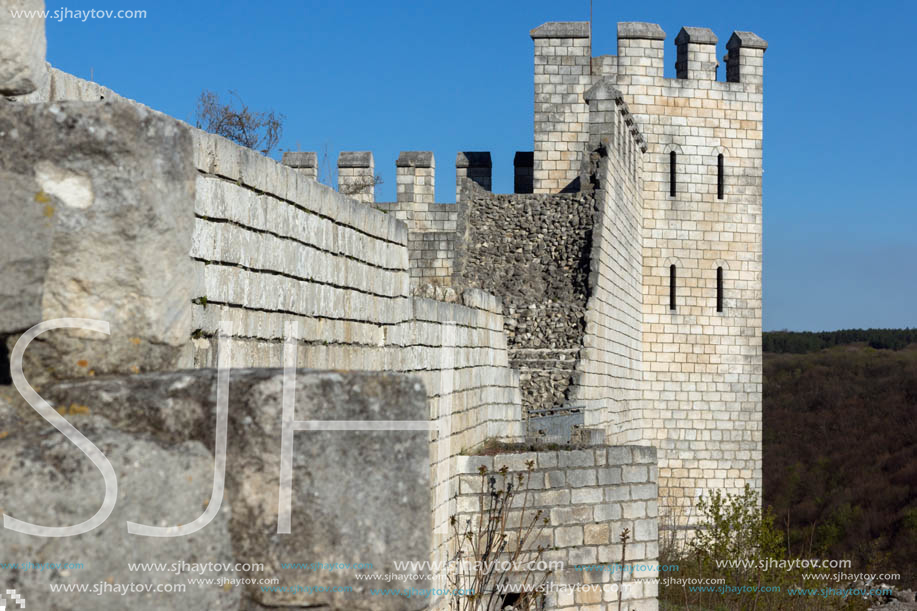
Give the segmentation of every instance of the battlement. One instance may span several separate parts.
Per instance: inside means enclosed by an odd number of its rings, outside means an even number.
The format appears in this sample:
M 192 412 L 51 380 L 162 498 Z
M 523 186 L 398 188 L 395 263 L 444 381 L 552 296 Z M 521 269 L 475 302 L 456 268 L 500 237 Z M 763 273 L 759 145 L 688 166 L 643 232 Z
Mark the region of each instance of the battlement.
M 514 193 L 521 194 L 533 193 L 534 169 L 534 152 L 530 151 L 517 151 L 514 156 Z
M 767 42 L 752 32 L 734 31 L 727 44 L 726 67 L 726 81 L 718 81 L 716 49 L 718 39 L 711 29 L 696 27 L 683 27 L 675 38 L 676 52 L 676 81 L 690 80 L 697 81 L 696 86 L 713 87 L 729 87 L 723 83 L 740 83 L 752 91 L 760 92 L 763 74 L 763 54 L 767 47 Z M 618 26 L 618 52 L 616 56 L 609 55 L 592 58 L 592 73 L 597 76 L 613 76 L 626 79 L 637 85 L 653 85 L 656 79 L 663 79 L 665 61 L 664 42 L 667 35 L 658 24 L 639 22 L 620 22 Z
M 680 31 L 675 40 L 677 47 L 676 74 L 678 79 L 694 79 L 715 81 L 717 77 L 717 69 L 719 65 L 716 59 L 716 46 L 718 39 L 714 33 L 709 28 L 683 27 Z
M 744 82 L 761 85 L 763 80 L 763 55 L 767 48 L 767 42 L 752 32 L 743 32 L 735 31 L 726 44 L 727 54 L 724 58 L 727 64 L 727 82 Z
M 416 211 L 426 210 L 428 206 L 451 206 L 460 201 L 463 186 L 468 180 L 487 191 L 492 189 L 493 162 L 490 151 L 464 151 L 457 153 L 455 162 L 456 180 L 456 202 L 435 203 L 435 187 L 436 171 L 434 154 L 430 151 L 402 151 L 396 161 L 397 202 L 380 202 L 376 206 L 387 210 Z M 341 151 L 338 157 L 337 165 L 338 171 L 337 188 L 340 193 L 369 204 L 375 204 L 375 168 L 373 152 L 368 151 Z M 515 193 L 531 193 L 534 158 L 533 151 L 516 151 L 513 161 Z M 318 154 L 313 151 L 288 151 L 283 154 L 282 164 L 295 169 L 314 180 L 318 180 Z
M 664 71 L 666 33 L 658 24 L 643 22 L 619 22 L 617 29 L 618 55 L 591 57 L 591 29 L 589 22 L 548 22 L 530 31 L 534 44 L 534 126 L 533 193 L 575 192 L 581 189 L 582 164 L 599 143 L 603 132 L 619 129 L 613 115 L 606 115 L 626 100 L 635 106 L 633 112 L 643 123 L 645 116 L 668 112 L 673 107 L 700 108 L 700 114 L 707 116 L 714 107 L 746 101 L 758 103 L 763 90 L 763 54 L 768 44 L 752 32 L 733 32 L 727 46 L 725 81 L 718 81 L 717 36 L 708 28 L 682 27 L 675 39 L 677 51 L 676 78 L 665 78 Z M 625 138 L 638 138 L 638 148 L 647 151 L 647 140 L 632 132 L 637 124 L 625 109 L 624 119 L 628 127 L 616 133 Z M 611 97 L 609 86 L 621 88 L 617 98 Z M 644 129 L 657 129 L 650 124 L 643 124 Z M 707 95 L 708 90 L 718 90 L 717 94 Z M 608 79 L 601 87 L 595 88 L 603 79 Z
M 283 153 L 282 164 L 298 170 L 308 177 L 314 180 L 318 180 L 318 158 L 316 152 L 288 151 Z
M 492 189 L 492 161 L 490 152 L 458 152 L 456 158 L 456 203 L 461 202 L 461 195 L 465 181 L 470 180 L 488 191 Z
M 348 195 L 365 203 L 372 203 L 375 199 L 374 189 L 375 185 L 374 162 L 373 154 L 367 150 L 359 152 L 340 152 L 338 159 L 338 190 L 341 194 Z

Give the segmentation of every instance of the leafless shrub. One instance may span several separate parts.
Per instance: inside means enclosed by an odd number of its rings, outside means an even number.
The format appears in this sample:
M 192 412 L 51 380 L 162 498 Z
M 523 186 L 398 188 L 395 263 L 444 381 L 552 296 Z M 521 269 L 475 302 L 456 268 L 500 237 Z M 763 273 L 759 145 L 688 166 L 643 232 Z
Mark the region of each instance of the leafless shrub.
M 453 559 L 457 570 L 447 576 L 454 590 L 462 590 L 465 594 L 450 598 L 450 611 L 499 611 L 507 607 L 520 611 L 533 611 L 542 607 L 542 589 L 551 571 L 542 573 L 526 570 L 515 573 L 501 569 L 499 560 L 504 560 L 513 566 L 524 566 L 541 560 L 545 549 L 535 543 L 550 522 L 543 510 L 533 511 L 529 504 L 529 483 L 535 462 L 529 460 L 526 473 L 516 473 L 514 478 L 505 466 L 490 474 L 484 466 L 479 469 L 481 487 L 477 520 L 467 519 L 463 525 L 455 515 L 449 518 L 457 546 Z M 521 509 L 518 526 L 508 528 L 509 513 L 514 507 L 517 496 L 521 496 Z M 514 581 L 519 586 L 518 593 L 506 588 Z M 511 605 L 506 598 L 512 598 Z
M 268 154 L 277 146 L 282 133 L 282 126 L 285 116 L 274 111 L 262 112 L 253 111 L 244 103 L 236 92 L 230 91 L 230 100 L 224 103 L 215 92 L 204 90 L 199 97 L 195 113 L 195 126 L 201 129 L 227 138 L 243 146 Z

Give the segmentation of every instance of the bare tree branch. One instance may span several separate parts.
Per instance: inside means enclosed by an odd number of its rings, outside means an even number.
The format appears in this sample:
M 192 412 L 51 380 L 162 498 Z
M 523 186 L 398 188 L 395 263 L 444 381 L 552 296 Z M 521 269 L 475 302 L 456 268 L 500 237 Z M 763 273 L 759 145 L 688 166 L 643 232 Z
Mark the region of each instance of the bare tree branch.
M 236 92 L 230 91 L 231 100 L 225 104 L 213 91 L 204 90 L 199 97 L 195 113 L 195 127 L 227 138 L 243 146 L 268 154 L 277 146 L 282 133 L 282 126 L 285 116 L 274 111 L 262 112 L 253 111 L 244 103 Z

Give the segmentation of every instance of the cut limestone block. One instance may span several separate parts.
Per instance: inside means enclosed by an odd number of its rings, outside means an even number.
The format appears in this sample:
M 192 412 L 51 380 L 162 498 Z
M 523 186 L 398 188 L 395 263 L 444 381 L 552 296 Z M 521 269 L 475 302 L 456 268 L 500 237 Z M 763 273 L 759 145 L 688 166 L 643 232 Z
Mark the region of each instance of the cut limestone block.
M 110 324 L 110 335 L 80 330 L 50 330 L 37 337 L 25 353 L 26 375 L 34 382 L 114 372 L 173 369 L 190 363 L 191 305 L 196 276 L 189 256 L 194 219 L 195 174 L 189 128 L 180 122 L 130 103 L 106 101 L 41 104 L 4 104 L 0 108 L 0 215 L 18 222 L 0 224 L 0 336 L 9 335 L 10 347 L 18 335 L 39 322 L 62 318 L 98 319 Z

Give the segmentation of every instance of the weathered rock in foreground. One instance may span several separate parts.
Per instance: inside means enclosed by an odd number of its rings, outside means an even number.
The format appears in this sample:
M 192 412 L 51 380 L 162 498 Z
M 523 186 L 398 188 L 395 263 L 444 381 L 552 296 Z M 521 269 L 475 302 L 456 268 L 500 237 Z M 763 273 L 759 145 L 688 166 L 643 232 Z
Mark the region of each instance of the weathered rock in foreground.
M 118 502 L 108 520 L 87 534 L 56 538 L 30 536 L 0 528 L 0 546 L 10 563 L 78 563 L 80 568 L 48 567 L 11 570 L 0 572 L 0 588 L 15 589 L 26 598 L 28 608 L 55 611 L 78 609 L 156 611 L 166 608 L 238 610 L 242 589 L 187 584 L 187 577 L 236 578 L 233 569 L 180 575 L 171 570 L 131 571 L 127 563 L 208 563 L 234 565 L 230 532 L 230 507 L 227 502 L 206 529 L 189 536 L 165 539 L 129 535 L 125 522 L 167 526 L 190 522 L 200 515 L 210 498 L 213 462 L 210 452 L 198 441 L 164 444 L 149 435 L 117 431 L 100 416 L 72 414 L 69 418 L 110 460 L 118 479 Z M 44 526 L 66 526 L 78 524 L 93 516 L 103 503 L 105 487 L 100 472 L 79 449 L 49 425 L 36 422 L 11 430 L 7 428 L 9 408 L 0 407 L 0 427 L 7 435 L 0 443 L 0 507 L 5 515 Z M 185 592 L 94 593 L 91 589 L 129 585 L 187 585 Z M 70 584 L 88 584 L 89 593 L 51 592 L 50 587 Z M 81 413 L 83 407 L 74 405 L 73 411 Z
M 0 95 L 14 96 L 30 93 L 38 89 L 47 76 L 48 69 L 45 63 L 46 43 L 44 18 L 36 16 L 45 8 L 43 0 L 0 0 L 0 79 Z M 30 12 L 32 16 L 26 17 Z
M 18 335 L 40 321 L 70 317 L 109 321 L 111 336 L 89 331 L 54 330 L 43 333 L 27 349 L 24 366 L 32 383 L 104 373 L 173 369 L 189 363 L 190 308 L 194 283 L 193 264 L 188 255 L 191 244 L 195 176 L 189 128 L 163 115 L 123 102 L 71 102 L 48 104 L 3 104 L 0 112 L 0 215 L 18 222 L 0 224 L 0 336 L 10 334 L 10 348 Z
M 300 431 L 294 434 L 291 534 L 277 534 L 282 418 L 283 374 L 279 369 L 233 370 L 230 380 L 226 504 L 232 507 L 231 535 L 236 562 L 264 564 L 263 571 L 240 572 L 240 577 L 255 579 L 278 578 L 277 587 L 352 587 L 352 592 L 271 592 L 250 584 L 247 595 L 256 603 L 267 606 L 327 605 L 335 609 L 399 610 L 423 608 L 429 600 L 370 595 L 370 588 L 400 587 L 428 588 L 429 583 L 421 579 L 398 583 L 356 580 L 357 572 L 383 574 L 396 572 L 393 561 L 428 561 L 431 548 L 429 430 Z M 177 445 L 197 440 L 212 451 L 216 424 L 216 370 L 186 371 L 61 383 L 43 393 L 55 406 L 84 405 L 94 414 L 110 420 L 118 429 L 155 438 L 159 443 Z M 294 420 L 373 421 L 429 421 L 424 388 L 417 379 L 395 374 L 297 370 Z M 364 571 L 346 570 L 282 569 L 281 563 L 368 563 L 373 567 Z

